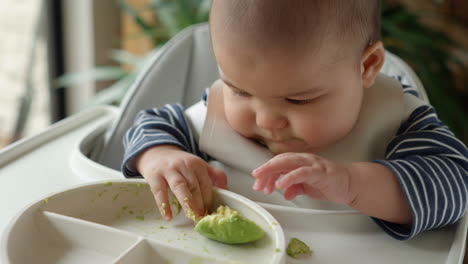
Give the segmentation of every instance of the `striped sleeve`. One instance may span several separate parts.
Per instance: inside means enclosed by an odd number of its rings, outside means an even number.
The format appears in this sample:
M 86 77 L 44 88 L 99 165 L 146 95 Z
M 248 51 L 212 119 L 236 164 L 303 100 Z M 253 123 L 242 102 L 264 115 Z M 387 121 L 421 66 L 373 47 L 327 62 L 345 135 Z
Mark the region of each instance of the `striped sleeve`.
M 161 108 L 157 109 L 156 108 L 143 110 L 138 113 L 131 128 L 127 132 L 124 138 L 124 147 L 125 151 L 122 166 L 122 171 L 125 177 L 138 177 L 142 175 L 134 168 L 133 159 L 140 153 L 146 149 L 154 146 L 163 145 L 175 145 L 186 151 L 194 154 L 206 160 L 208 159 L 207 155 L 199 150 L 197 140 L 192 133 L 185 117 L 183 107 L 178 104 L 168 104 Z
M 439 120 L 434 109 L 430 106 L 424 105 L 417 108 L 401 126 L 396 136 L 388 146 L 385 160 L 373 161 L 383 165 L 390 169 L 396 177 L 405 196 L 412 214 L 413 220 L 411 225 L 404 225 L 392 223 L 374 218 L 377 223 L 389 234 L 398 240 L 407 240 L 424 231 L 439 228 L 454 223 L 464 215 L 467 207 L 468 161 L 468 151 L 465 145 L 455 137 L 453 133 Z

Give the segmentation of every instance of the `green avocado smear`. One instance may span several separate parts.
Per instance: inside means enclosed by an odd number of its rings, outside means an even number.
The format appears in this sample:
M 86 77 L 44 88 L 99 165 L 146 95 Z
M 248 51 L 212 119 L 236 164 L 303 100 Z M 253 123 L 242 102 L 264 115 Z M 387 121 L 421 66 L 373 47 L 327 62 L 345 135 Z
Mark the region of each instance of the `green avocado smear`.
M 252 242 L 261 239 L 264 235 L 264 231 L 254 222 L 240 215 L 238 211 L 233 210 L 227 206 L 219 206 L 216 212 L 204 217 L 196 224 L 195 229 L 198 232 L 202 235 L 213 240 L 228 244 L 238 244 Z

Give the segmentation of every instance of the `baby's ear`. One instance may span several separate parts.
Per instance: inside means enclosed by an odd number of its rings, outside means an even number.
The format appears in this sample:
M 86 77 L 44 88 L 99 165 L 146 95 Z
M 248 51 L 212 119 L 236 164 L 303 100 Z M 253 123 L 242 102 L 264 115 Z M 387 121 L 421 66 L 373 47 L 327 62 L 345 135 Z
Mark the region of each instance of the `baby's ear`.
M 364 88 L 371 87 L 374 83 L 376 77 L 384 63 L 385 50 L 381 41 L 377 41 L 379 42 L 374 43 L 366 48 L 362 56 L 361 61 L 361 75 L 363 83 Z

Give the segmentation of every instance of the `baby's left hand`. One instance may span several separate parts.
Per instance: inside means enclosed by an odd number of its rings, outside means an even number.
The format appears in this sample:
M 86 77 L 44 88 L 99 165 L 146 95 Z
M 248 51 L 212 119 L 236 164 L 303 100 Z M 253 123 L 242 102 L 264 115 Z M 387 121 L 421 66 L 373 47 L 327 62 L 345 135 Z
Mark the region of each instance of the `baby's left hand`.
M 339 164 L 316 155 L 308 153 L 284 153 L 276 156 L 261 166 L 254 170 L 252 174 L 256 179 L 253 188 L 257 191 L 263 190 L 267 194 L 272 193 L 275 187 L 284 191 L 284 197 L 288 200 L 294 199 L 298 195 L 305 194 L 315 199 L 330 201 L 343 204 L 351 204 L 355 198 L 356 194 L 353 190 L 351 175 L 346 165 Z

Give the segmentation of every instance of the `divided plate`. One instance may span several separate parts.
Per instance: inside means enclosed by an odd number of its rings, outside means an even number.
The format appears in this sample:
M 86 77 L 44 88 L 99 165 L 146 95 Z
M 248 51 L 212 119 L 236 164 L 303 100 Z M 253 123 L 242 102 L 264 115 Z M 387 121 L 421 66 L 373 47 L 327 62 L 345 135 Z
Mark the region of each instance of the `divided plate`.
M 283 231 L 278 222 L 264 209 L 255 203 L 241 196 L 225 190 L 215 189 L 213 207 L 223 204 L 237 210 L 244 216 L 256 222 L 265 232 L 266 236 L 257 242 L 240 245 L 228 245 L 207 239 L 196 232 L 192 221 L 186 218 L 182 212 L 168 223 L 162 219 L 148 185 L 142 180 L 118 180 L 110 182 L 102 181 L 79 186 L 50 196 L 35 203 L 24 210 L 11 222 L 2 239 L 1 256 L 2 263 L 20 264 L 27 263 L 153 263 L 188 263 L 192 264 L 217 263 L 285 263 L 285 243 Z

